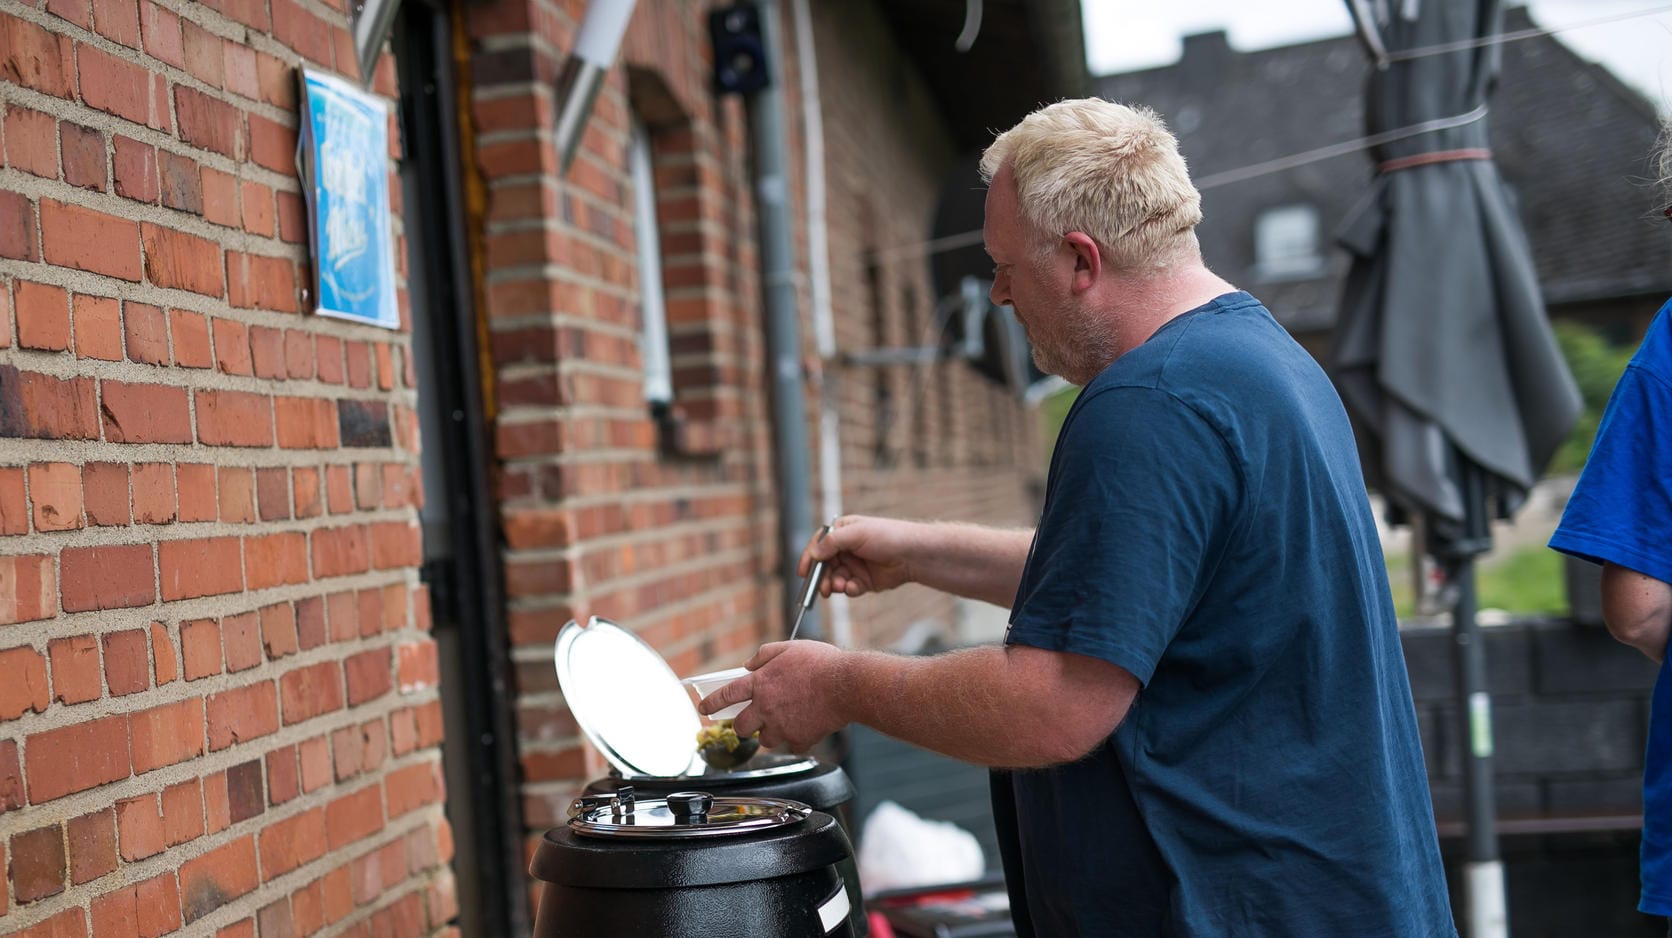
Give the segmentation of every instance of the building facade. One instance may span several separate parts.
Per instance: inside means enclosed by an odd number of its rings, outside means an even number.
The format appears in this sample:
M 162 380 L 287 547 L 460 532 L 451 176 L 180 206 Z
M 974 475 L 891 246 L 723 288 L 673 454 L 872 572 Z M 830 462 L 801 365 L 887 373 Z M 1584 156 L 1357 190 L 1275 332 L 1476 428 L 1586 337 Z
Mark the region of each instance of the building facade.
M 401 325 L 394 330 L 314 315 L 315 265 L 297 162 L 301 67 L 358 80 L 350 4 L 336 0 L 0 0 L 0 857 L 0 933 L 26 935 L 521 934 L 529 927 L 527 851 L 577 790 L 605 770 L 564 708 L 549 649 L 565 622 L 600 615 L 635 630 L 681 673 L 734 665 L 785 630 L 785 584 L 749 100 L 715 91 L 707 5 L 641 0 L 566 175 L 553 136 L 555 87 L 588 4 L 575 0 L 404 1 L 369 86 L 389 107 L 388 168 Z M 808 487 L 843 510 L 1027 524 L 1045 459 L 1030 413 L 1013 391 L 942 355 L 878 364 L 871 352 L 940 345 L 945 305 L 928 273 L 926 245 L 947 168 L 1035 103 L 1076 91 L 1074 70 L 1013 62 L 1081 62 L 1075 3 L 995 3 L 971 56 L 952 56 L 963 4 L 820 3 L 776 3 L 795 277 L 813 464 L 839 468 Z M 823 609 L 825 630 L 857 645 L 889 646 L 920 622 L 950 631 L 959 610 L 924 592 Z M 1005 108 L 970 107 L 967 96 L 1002 87 Z M 828 342 L 819 337 L 818 294 L 828 295 Z

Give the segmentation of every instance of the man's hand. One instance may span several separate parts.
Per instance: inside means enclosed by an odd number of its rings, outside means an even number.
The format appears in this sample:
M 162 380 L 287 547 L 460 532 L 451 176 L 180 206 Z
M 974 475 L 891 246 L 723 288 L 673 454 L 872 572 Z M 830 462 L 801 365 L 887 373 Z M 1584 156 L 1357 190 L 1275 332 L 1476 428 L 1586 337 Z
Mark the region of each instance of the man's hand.
M 835 591 L 853 597 L 889 590 L 912 581 L 906 559 L 913 549 L 916 523 L 883 518 L 849 515 L 837 519 L 823 537 L 815 536 L 804 550 L 796 571 L 805 577 L 815 561 L 826 560 L 826 571 L 819 588 L 820 595 L 828 597 Z
M 733 726 L 740 739 L 759 732 L 762 746 L 802 753 L 826 736 L 851 722 L 846 715 L 842 670 L 846 654 L 833 646 L 817 641 L 804 640 L 766 644 L 745 665 L 752 673 L 726 685 L 699 702 L 699 710 L 706 715 L 746 699 L 752 702 L 734 719 Z

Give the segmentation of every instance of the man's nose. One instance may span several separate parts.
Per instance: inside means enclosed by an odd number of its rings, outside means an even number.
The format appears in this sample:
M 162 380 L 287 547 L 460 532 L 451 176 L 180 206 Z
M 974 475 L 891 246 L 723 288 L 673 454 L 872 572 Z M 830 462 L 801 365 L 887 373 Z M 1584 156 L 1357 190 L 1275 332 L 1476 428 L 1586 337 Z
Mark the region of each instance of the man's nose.
M 1005 306 L 1010 304 L 1010 299 L 1008 287 L 1008 276 L 1003 273 L 996 275 L 989 292 L 990 301 L 996 306 Z

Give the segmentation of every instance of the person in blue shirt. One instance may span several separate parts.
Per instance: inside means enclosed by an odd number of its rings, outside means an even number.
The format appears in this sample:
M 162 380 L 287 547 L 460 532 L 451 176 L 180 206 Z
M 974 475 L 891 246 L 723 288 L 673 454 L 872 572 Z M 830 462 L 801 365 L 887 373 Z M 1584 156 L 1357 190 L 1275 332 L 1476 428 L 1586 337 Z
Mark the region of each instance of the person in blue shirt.
M 1047 106 L 997 138 L 984 155 L 986 248 L 996 265 L 991 297 L 1024 323 L 1039 366 L 1083 387 L 1055 445 L 1042 515 L 1035 531 L 848 516 L 806 548 L 800 568 L 828 561 L 821 591 L 860 596 L 912 582 L 1011 608 L 1005 643 L 923 658 L 849 651 L 810 641 L 768 644 L 747 664 L 753 672 L 704 699 L 704 713 L 750 699 L 734 726 L 771 746 L 801 749 L 851 721 L 995 770 L 993 803 L 1018 931 L 1036 938 L 1454 936 L 1415 717 L 1384 564 L 1347 416 L 1327 376 L 1259 303 L 1204 267 L 1195 234 L 1200 202 L 1172 136 L 1153 113 L 1090 98 Z
M 1644 779 L 1644 820 L 1641 839 L 1641 912 L 1672 918 L 1672 669 L 1667 664 L 1668 637 L 1672 626 L 1672 446 L 1672 304 L 1661 307 L 1609 399 L 1591 451 L 1549 545 L 1556 550 L 1602 564 L 1603 618 L 1611 634 L 1662 665 L 1652 694 Z

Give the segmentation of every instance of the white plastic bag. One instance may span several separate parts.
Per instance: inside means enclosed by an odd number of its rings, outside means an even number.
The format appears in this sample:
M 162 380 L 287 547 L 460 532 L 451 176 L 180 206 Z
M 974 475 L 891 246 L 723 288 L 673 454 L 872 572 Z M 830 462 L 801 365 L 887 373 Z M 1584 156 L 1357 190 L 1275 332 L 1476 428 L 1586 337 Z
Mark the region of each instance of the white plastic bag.
M 866 893 L 977 880 L 985 874 L 984 853 L 974 835 L 952 823 L 925 819 L 891 801 L 883 801 L 863 824 L 858 861 L 860 880 Z

